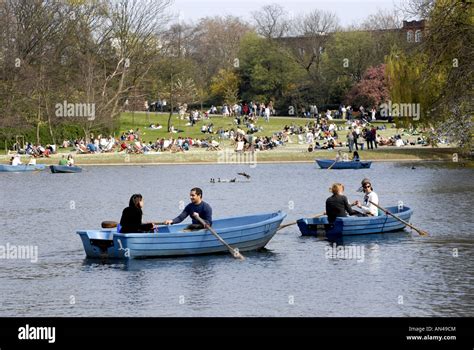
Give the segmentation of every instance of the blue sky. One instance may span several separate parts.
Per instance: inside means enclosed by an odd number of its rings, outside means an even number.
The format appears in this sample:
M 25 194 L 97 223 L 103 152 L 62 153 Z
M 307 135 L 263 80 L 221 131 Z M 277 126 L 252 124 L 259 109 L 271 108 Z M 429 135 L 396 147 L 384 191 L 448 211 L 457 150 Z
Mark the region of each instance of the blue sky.
M 209 16 L 226 15 L 231 14 L 242 18 L 246 18 L 250 21 L 252 13 L 259 10 L 263 6 L 267 4 L 277 3 L 285 7 L 288 11 L 289 16 L 307 12 L 316 9 L 330 11 L 336 13 L 340 20 L 340 24 L 346 26 L 361 21 L 371 14 L 376 13 L 378 9 L 394 9 L 396 4 L 400 4 L 400 0 L 293 0 L 190 0 L 174 0 L 174 4 L 171 9 L 173 13 L 179 14 L 182 21 L 196 20 L 203 17 Z

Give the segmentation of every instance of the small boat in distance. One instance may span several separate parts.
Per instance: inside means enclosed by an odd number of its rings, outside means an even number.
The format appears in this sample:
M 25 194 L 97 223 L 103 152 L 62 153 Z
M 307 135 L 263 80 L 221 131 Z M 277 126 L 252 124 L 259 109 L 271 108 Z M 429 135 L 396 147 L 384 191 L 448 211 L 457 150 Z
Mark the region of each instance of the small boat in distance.
M 329 223 L 326 215 L 316 218 L 304 218 L 297 220 L 297 224 L 303 236 L 315 236 L 319 234 L 326 234 L 326 236 L 341 236 L 372 234 L 377 234 L 402 230 L 407 226 L 392 216 L 382 213 L 378 216 L 365 216 L 361 217 L 357 216 L 338 217 L 332 226 Z M 413 212 L 413 210 L 405 206 L 400 208 L 396 206 L 386 208 L 388 211 L 403 220 L 408 222 Z
M 115 258 L 120 259 L 139 258 L 181 256 L 220 253 L 228 253 L 228 248 L 223 244 L 207 229 L 192 231 L 185 230 L 188 224 L 178 224 L 180 225 L 158 226 L 158 233 L 117 233 L 116 229 L 112 230 L 81 230 L 77 232 L 82 241 L 87 257 L 92 258 Z M 272 213 L 226 218 L 213 221 L 212 227 L 225 242 L 243 252 L 263 248 L 275 234 L 282 221 L 286 217 L 285 213 L 279 211 Z
M 44 170 L 46 166 L 44 164 L 40 164 L 30 165 L 26 164 L 12 165 L 0 164 L 0 172 L 22 172 L 35 171 L 39 171 Z
M 367 169 L 371 167 L 372 162 L 370 161 L 344 161 L 324 160 L 316 159 L 316 163 L 318 164 L 321 169 L 329 169 L 327 168 L 336 169 Z
M 78 173 L 82 172 L 82 168 L 81 168 L 77 166 L 57 165 L 50 165 L 50 169 L 52 173 Z

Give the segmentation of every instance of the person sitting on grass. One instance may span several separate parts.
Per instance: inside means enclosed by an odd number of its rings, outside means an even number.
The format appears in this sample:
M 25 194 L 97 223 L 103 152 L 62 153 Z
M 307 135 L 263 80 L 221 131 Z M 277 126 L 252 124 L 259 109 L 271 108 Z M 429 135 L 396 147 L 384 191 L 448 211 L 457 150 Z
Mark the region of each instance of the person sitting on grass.
M 120 233 L 131 233 L 154 232 L 155 227 L 153 223 L 149 223 L 143 224 L 142 219 L 143 214 L 142 210 L 144 206 L 144 200 L 142 194 L 135 194 L 130 197 L 129 206 L 123 210 L 122 215 L 120 222 Z

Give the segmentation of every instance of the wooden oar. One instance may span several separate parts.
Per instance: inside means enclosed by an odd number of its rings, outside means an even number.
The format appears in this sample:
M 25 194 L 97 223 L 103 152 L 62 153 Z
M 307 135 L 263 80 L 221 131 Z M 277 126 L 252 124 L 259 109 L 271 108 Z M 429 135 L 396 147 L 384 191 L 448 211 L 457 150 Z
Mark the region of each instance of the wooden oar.
M 381 210 L 387 214 L 393 217 L 399 221 L 403 223 L 407 226 L 413 229 L 419 233 L 420 235 L 425 236 L 429 235 L 428 232 L 425 231 L 417 228 L 390 212 L 386 209 L 371 201 L 369 201 L 370 203 L 374 205 Z
M 101 225 L 102 228 L 116 228 L 118 225 L 118 223 L 114 221 L 103 221 Z M 165 223 L 163 222 L 154 222 L 151 224 L 158 225 L 165 225 Z
M 220 242 L 226 246 L 234 258 L 238 259 L 243 260 L 245 259 L 243 255 L 236 249 L 232 247 L 219 236 L 216 231 L 197 215 L 194 215 L 194 218 L 198 221 L 216 237 Z
M 275 231 L 279 232 L 278 231 L 289 226 L 291 226 L 297 223 L 297 221 L 289 223 L 288 224 L 280 225 L 278 229 Z M 324 215 L 325 215 L 325 213 L 321 213 L 321 214 L 316 215 L 312 217 L 309 217 L 312 219 L 320 217 Z
M 331 170 L 333 166 L 337 163 L 337 160 L 335 160 L 333 164 L 329 167 L 328 166 L 328 170 Z

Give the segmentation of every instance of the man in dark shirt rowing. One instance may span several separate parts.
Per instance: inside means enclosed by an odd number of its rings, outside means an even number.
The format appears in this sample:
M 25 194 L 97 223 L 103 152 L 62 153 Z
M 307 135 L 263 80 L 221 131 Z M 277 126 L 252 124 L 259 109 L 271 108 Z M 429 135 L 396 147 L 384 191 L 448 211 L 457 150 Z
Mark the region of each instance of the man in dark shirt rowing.
M 358 213 L 353 210 L 348 202 L 347 196 L 343 195 L 344 190 L 344 186 L 339 183 L 334 183 L 330 189 L 333 195 L 326 200 L 326 213 L 330 224 L 334 223 L 337 217 L 345 217 L 349 215 L 354 215 Z
M 199 188 L 193 188 L 190 192 L 190 197 L 191 203 L 186 206 L 181 214 L 177 217 L 172 220 L 165 221 L 165 225 L 176 224 L 182 222 L 186 217 L 190 216 L 192 219 L 192 224 L 188 225 L 187 229 L 196 230 L 204 228 L 202 224 L 194 218 L 194 214 L 197 213 L 201 219 L 205 221 L 209 226 L 212 226 L 212 209 L 210 205 L 202 200 L 202 190 Z

